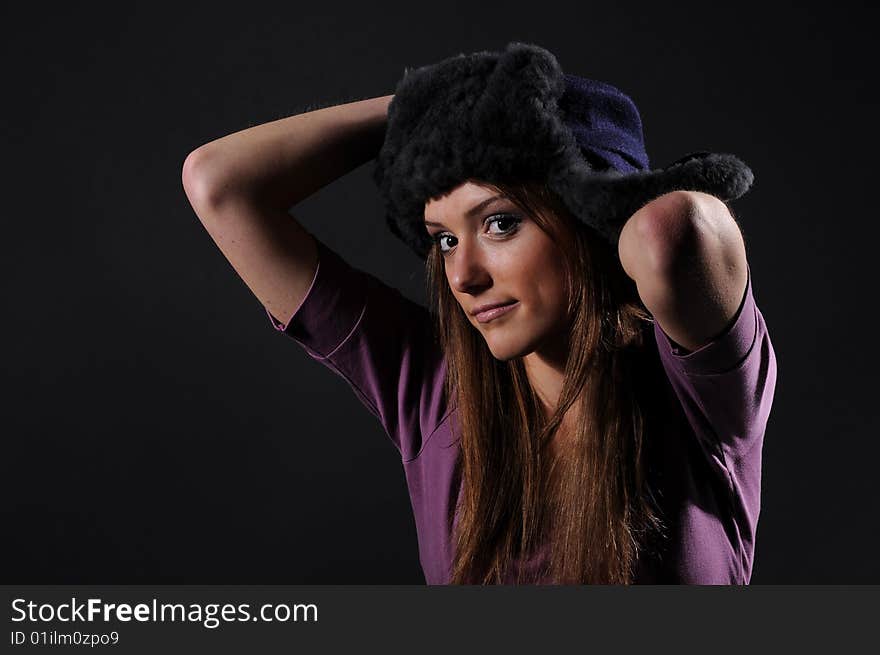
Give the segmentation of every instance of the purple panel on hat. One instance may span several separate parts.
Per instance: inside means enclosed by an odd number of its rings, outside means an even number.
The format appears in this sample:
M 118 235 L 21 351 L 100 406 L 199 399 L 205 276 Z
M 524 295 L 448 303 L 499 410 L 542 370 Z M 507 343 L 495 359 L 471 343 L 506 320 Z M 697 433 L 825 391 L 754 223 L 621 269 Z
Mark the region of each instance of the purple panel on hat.
M 625 173 L 648 169 L 649 161 L 644 145 L 641 120 L 634 102 L 624 93 L 610 84 L 565 73 L 566 89 L 559 102 L 564 124 L 571 129 L 580 148 L 599 158 L 615 169 Z

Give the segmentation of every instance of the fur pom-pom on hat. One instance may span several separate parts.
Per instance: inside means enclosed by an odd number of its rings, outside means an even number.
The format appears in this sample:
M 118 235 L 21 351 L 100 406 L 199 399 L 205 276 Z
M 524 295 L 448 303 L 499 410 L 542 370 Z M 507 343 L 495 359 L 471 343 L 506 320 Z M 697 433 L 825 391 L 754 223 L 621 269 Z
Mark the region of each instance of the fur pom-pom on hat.
M 562 199 L 572 213 L 615 246 L 626 219 L 654 198 L 674 190 L 703 191 L 727 201 L 740 197 L 751 187 L 754 177 L 748 166 L 732 154 L 693 152 L 663 168 L 650 170 L 638 110 L 630 98 L 610 84 L 564 73 L 552 52 L 532 44 L 510 42 L 503 52 L 481 52 L 457 55 L 431 65 L 405 70 L 389 106 L 385 138 L 372 175 L 385 203 L 388 225 L 392 232 L 424 259 L 433 243 L 423 224 L 425 203 L 470 179 L 496 183 L 534 181 L 543 182 Z

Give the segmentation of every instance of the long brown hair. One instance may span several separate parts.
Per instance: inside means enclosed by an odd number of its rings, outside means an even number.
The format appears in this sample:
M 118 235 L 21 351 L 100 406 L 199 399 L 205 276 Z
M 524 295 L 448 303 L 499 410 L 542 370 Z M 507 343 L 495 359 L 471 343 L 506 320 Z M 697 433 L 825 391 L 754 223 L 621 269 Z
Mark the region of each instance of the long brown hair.
M 623 270 L 616 252 L 597 232 L 574 217 L 555 194 L 538 183 L 495 184 L 473 181 L 509 197 L 554 240 L 566 262 L 570 345 L 563 386 L 554 414 L 547 417 L 528 379 L 521 357 L 502 362 L 494 358 L 481 334 L 472 326 L 447 284 L 442 255 L 435 244 L 426 260 L 428 293 L 447 361 L 446 393 L 458 410 L 461 442 L 458 473 L 462 481 L 452 578 L 454 584 L 502 583 L 514 566 L 550 541 L 549 567 L 544 573 L 555 583 L 631 584 L 638 555 L 653 532 L 663 530 L 645 474 L 643 446 L 647 413 L 639 400 L 636 363 L 643 346 L 644 327 L 651 321 L 633 282 Z M 562 436 L 561 421 L 571 407 L 576 418 L 560 457 L 552 457 L 549 443 Z M 516 567 L 516 582 L 523 581 L 522 568 Z

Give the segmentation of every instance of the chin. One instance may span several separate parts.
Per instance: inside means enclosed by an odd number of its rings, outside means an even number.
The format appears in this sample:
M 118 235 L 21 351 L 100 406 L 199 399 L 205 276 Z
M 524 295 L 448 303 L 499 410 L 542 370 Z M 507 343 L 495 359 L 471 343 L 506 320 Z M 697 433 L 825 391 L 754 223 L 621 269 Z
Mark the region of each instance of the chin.
M 534 350 L 530 343 L 520 340 L 515 341 L 498 339 L 486 339 L 487 346 L 494 358 L 500 361 L 507 361 L 525 356 Z

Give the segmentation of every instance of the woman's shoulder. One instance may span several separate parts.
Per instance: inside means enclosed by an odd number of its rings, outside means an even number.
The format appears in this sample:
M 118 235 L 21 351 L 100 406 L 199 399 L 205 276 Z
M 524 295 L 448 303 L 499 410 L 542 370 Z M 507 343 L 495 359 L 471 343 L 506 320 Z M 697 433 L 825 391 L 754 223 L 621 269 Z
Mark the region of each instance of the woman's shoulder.
M 401 291 L 372 274 L 351 264 L 326 244 L 318 241 L 319 262 L 314 280 L 302 303 L 285 326 L 273 320 L 275 327 L 303 347 L 311 357 L 344 378 L 360 400 L 381 423 L 405 459 L 421 451 L 423 437 L 435 429 L 446 412 L 445 386 L 446 364 L 432 316 L 426 307 L 404 295 Z

